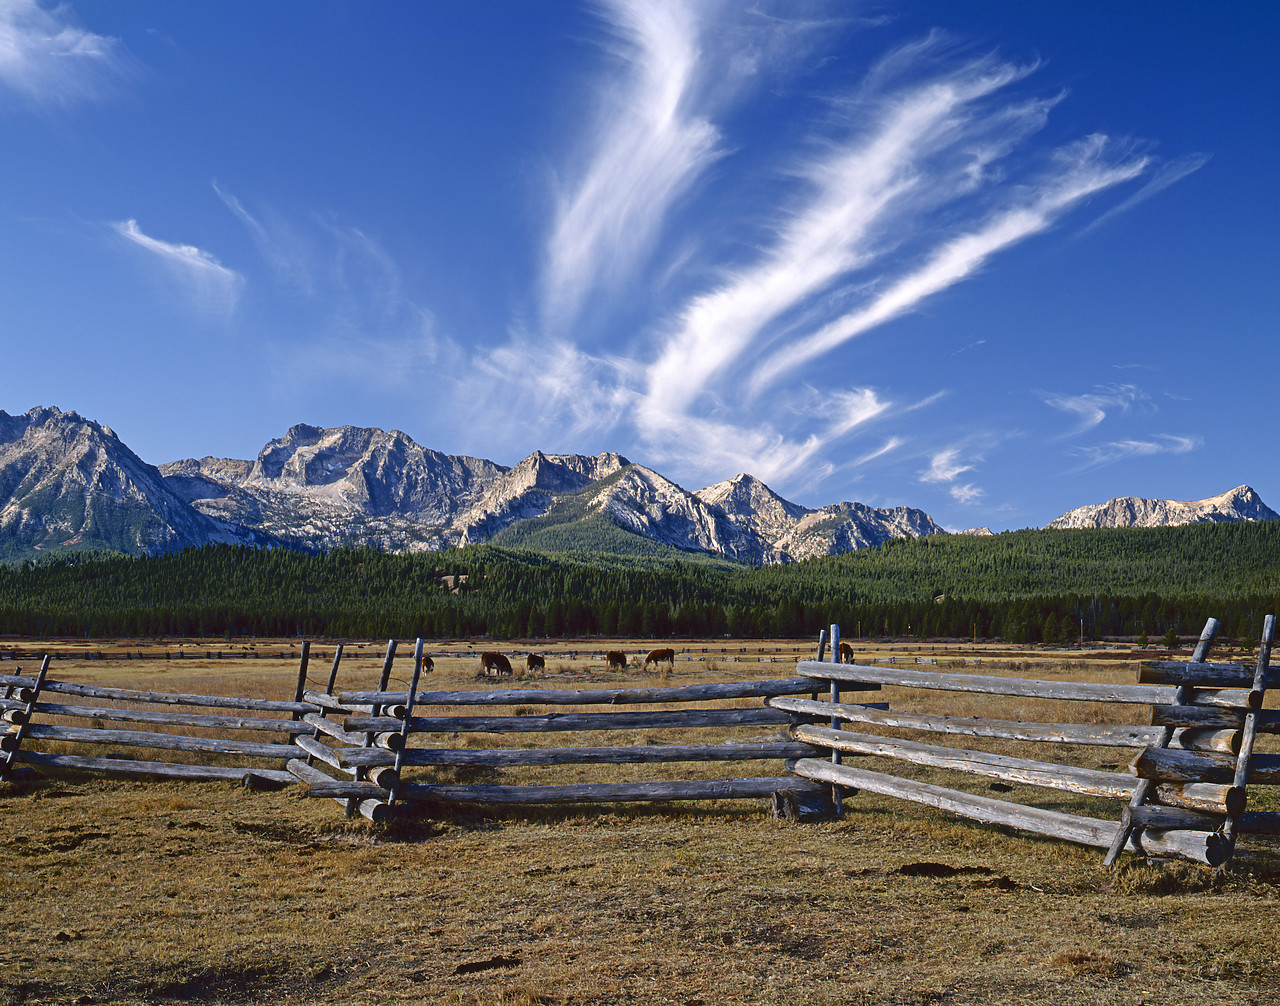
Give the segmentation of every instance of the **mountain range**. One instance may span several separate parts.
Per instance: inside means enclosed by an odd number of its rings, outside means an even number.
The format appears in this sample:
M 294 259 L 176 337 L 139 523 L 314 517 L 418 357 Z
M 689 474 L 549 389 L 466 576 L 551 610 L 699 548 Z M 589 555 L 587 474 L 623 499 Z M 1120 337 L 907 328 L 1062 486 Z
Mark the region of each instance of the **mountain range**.
M 109 427 L 51 406 L 12 416 L 0 410 L 0 561 L 91 547 L 146 555 L 215 542 L 322 550 L 339 546 L 365 546 L 391 552 L 427 551 L 482 542 L 554 551 L 583 550 L 664 557 L 698 555 L 755 564 L 789 562 L 878 545 L 888 539 L 947 533 L 922 510 L 908 507 L 878 508 L 842 501 L 812 510 L 786 500 L 749 473 L 693 492 L 616 453 L 552 455 L 535 452 L 511 467 L 472 457 L 449 455 L 420 446 L 403 432 L 348 426 L 329 429 L 300 424 L 267 443 L 253 461 L 207 457 L 152 466 L 139 459 Z M 1048 527 L 1152 526 L 1207 521 L 1280 519 L 1247 485 L 1216 497 L 1191 503 L 1128 497 L 1070 511 Z M 983 528 L 960 533 L 991 533 Z
M 1143 527 L 1175 526 L 1198 523 L 1280 519 L 1280 515 L 1268 507 L 1251 487 L 1243 484 L 1222 494 L 1197 501 L 1183 501 L 1152 499 L 1130 496 L 1116 498 L 1101 504 L 1088 505 L 1069 511 L 1045 526 L 1050 529 L 1118 527 L 1122 526 Z

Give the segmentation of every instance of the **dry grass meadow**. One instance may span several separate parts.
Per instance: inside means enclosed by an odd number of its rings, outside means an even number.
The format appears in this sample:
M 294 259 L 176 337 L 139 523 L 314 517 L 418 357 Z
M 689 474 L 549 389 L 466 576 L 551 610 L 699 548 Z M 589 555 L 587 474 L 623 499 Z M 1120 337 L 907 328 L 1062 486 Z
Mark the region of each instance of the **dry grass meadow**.
M 473 1004 L 664 1003 L 1044 1004 L 1273 1003 L 1280 1000 L 1280 851 L 1267 841 L 1244 842 L 1226 876 L 1188 864 L 1153 866 L 1132 859 L 1105 870 L 1098 850 L 1042 839 L 866 794 L 847 798 L 844 818 L 813 823 L 772 820 L 763 801 L 463 813 L 383 825 L 347 819 L 334 801 L 215 783 L 139 783 L 66 776 L 0 784 L 0 1003 L 429 1003 Z M 179 642 L 0 640 L 0 674 L 33 670 L 45 648 L 57 653 L 52 678 L 170 691 L 291 698 L 297 666 L 285 643 L 258 641 L 263 658 L 221 641 L 184 641 L 184 660 L 167 659 Z M 862 659 L 936 658 L 936 668 L 1084 680 L 1134 681 L 1134 665 L 1123 653 L 1017 652 L 989 647 L 902 648 L 865 646 Z M 668 684 L 787 677 L 812 645 L 719 641 L 675 643 L 681 655 Z M 1026 719 L 1118 718 L 1114 709 L 887 690 L 875 697 L 897 708 Z M 610 672 L 588 655 L 618 644 L 570 641 L 545 648 L 547 669 L 524 686 L 583 687 L 659 681 L 658 673 Z M 639 778 L 743 773 L 737 765 L 508 769 L 485 778 L 512 782 Z M 989 749 L 1112 769 L 1131 757 L 1121 750 L 990 745 Z M 376 685 L 383 644 L 349 644 L 337 689 L 368 689 Z M 1007 797 L 1119 819 L 1120 805 L 1018 786 Z M 441 656 L 425 687 L 499 687 L 477 678 L 476 658 Z M 491 745 L 618 743 L 617 736 L 521 734 L 445 741 Z M 898 772 L 979 792 L 993 786 L 899 767 Z M 633 730 L 623 743 L 666 743 L 675 732 Z M 311 678 L 324 681 L 332 646 L 314 647 Z M 701 732 L 704 740 L 761 735 L 745 729 Z M 762 761 L 744 774 L 779 774 L 781 764 Z M 451 643 L 437 648 L 466 655 L 482 644 Z M 402 687 L 409 660 L 403 648 L 396 675 Z

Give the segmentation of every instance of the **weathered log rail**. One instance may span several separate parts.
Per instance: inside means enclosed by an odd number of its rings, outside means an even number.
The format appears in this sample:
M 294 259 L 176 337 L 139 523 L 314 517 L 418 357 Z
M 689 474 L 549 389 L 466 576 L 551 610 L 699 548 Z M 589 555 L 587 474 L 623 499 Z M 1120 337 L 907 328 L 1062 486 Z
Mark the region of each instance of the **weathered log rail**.
M 773 797 L 779 805 L 840 814 L 843 798 L 861 790 L 918 802 L 975 819 L 1105 848 L 1108 862 L 1122 850 L 1183 857 L 1219 867 L 1232 857 L 1239 835 L 1280 834 L 1280 814 L 1247 809 L 1248 786 L 1280 785 L 1280 755 L 1253 751 L 1258 735 L 1280 734 L 1280 710 L 1263 708 L 1267 688 L 1280 680 L 1269 664 L 1275 618 L 1268 615 L 1256 667 L 1208 661 L 1217 623 L 1211 619 L 1190 662 L 1142 661 L 1134 685 L 941 672 L 909 666 L 839 663 L 839 627 L 821 635 L 817 660 L 798 661 L 794 678 L 671 687 L 419 689 L 425 667 L 423 641 L 417 639 L 408 689 L 388 690 L 397 644 L 389 640 L 376 690 L 334 691 L 344 647 L 337 645 L 325 684 L 308 687 L 309 643 L 302 644 L 293 700 L 168 693 L 82 684 L 50 678 L 48 656 L 37 675 L 0 675 L 0 779 L 26 766 L 43 771 L 186 779 L 229 779 L 300 786 L 375 821 L 397 809 L 548 805 Z M 885 688 L 1085 703 L 1104 709 L 1138 705 L 1150 708 L 1149 722 L 1043 722 L 894 710 L 884 702 L 849 702 L 845 694 Z M 1125 803 L 1117 820 L 1036 807 L 847 763 L 862 758 Z M 948 746 L 928 740 L 935 735 L 1032 744 L 1039 748 L 1130 750 L 1128 772 L 1067 764 L 1063 760 Z M 683 763 L 770 763 L 778 773 L 729 778 L 644 777 L 615 781 L 581 780 L 581 766 L 677 766 Z M 529 744 L 524 735 L 584 734 L 580 743 Z M 568 768 L 572 782 L 523 783 L 547 769 Z M 458 771 L 479 770 L 484 781 L 455 782 Z M 751 726 L 765 729 L 765 736 L 743 736 Z M 501 778 L 512 769 L 520 786 Z M 108 758 L 90 753 L 108 746 Z
M 284 766 L 296 749 L 288 739 L 306 727 L 304 723 L 270 714 L 288 713 L 296 717 L 315 710 L 308 703 L 233 696 L 215 696 L 105 687 L 48 678 L 49 656 L 45 657 L 37 676 L 0 675 L 0 718 L 10 726 L 0 737 L 0 777 L 12 776 L 21 765 L 52 772 L 84 772 L 115 777 L 199 780 L 237 780 L 249 785 L 286 785 L 294 781 Z M 167 751 L 185 753 L 192 761 L 161 761 L 154 754 Z M 75 697 L 84 701 L 75 704 L 48 700 L 50 695 Z M 112 757 L 84 753 L 109 746 Z M 118 757 L 128 751 L 133 757 Z
M 493 770 L 584 765 L 628 765 L 775 760 L 784 771 L 786 760 L 814 754 L 813 746 L 799 741 L 734 741 L 523 747 L 467 747 L 415 746 L 414 738 L 566 732 L 610 735 L 645 730 L 693 730 L 758 726 L 782 730 L 808 717 L 758 706 L 738 707 L 704 704 L 811 692 L 814 684 L 804 677 L 772 680 L 655 687 L 425 691 L 387 691 L 384 681 L 377 691 L 346 691 L 335 697 L 306 695 L 332 716 L 323 729 L 327 740 L 339 740 L 318 753 L 328 766 L 350 774 L 390 767 L 389 799 L 443 806 L 523 805 L 759 798 L 789 793 L 791 804 L 811 802 L 827 789 L 788 773 L 745 778 L 532 784 L 455 783 L 404 777 L 404 770 L 451 766 Z M 508 708 L 494 715 L 466 715 L 455 710 L 476 706 Z M 557 711 L 563 707 L 615 706 L 602 712 Z M 312 792 L 328 793 L 329 783 L 311 777 Z M 311 739 L 299 738 L 296 742 L 311 748 Z M 638 705 L 667 707 L 636 709 Z
M 1123 848 L 1149 855 L 1177 856 L 1220 867 L 1233 856 L 1237 834 L 1280 834 L 1280 814 L 1245 810 L 1248 785 L 1280 785 L 1280 755 L 1253 754 L 1253 742 L 1258 733 L 1280 733 L 1280 712 L 1261 709 L 1268 684 L 1280 680 L 1269 667 L 1275 619 L 1267 615 L 1256 668 L 1210 663 L 1206 659 L 1218 625 L 1211 618 L 1189 663 L 1143 662 L 1137 684 L 1125 685 L 931 672 L 902 668 L 803 660 L 796 666 L 799 675 L 832 685 L 832 701 L 781 696 L 767 700 L 778 711 L 831 718 L 831 726 L 797 725 L 790 730 L 793 739 L 832 751 L 832 761 L 804 757 L 789 764 L 793 772 L 812 780 L 926 804 L 963 816 L 1107 849 L 1108 864 Z M 834 691 L 837 685 L 848 688 L 868 685 L 1050 700 L 1151 706 L 1151 725 L 1046 723 L 893 711 L 842 704 Z M 1127 802 L 1118 822 L 1035 807 L 842 764 L 836 756 L 850 754 L 887 760 Z M 990 752 L 940 746 L 915 739 L 845 729 L 848 722 L 884 729 L 1050 744 L 1139 748 L 1126 774 Z

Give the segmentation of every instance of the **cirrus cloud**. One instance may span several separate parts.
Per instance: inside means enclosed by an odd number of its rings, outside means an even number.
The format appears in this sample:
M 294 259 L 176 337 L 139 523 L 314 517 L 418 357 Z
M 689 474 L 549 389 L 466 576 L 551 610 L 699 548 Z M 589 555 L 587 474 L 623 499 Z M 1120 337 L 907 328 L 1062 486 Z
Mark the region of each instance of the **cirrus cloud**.
M 1149 398 L 1141 388 L 1132 384 L 1111 384 L 1097 387 L 1093 392 L 1074 395 L 1040 392 L 1040 397 L 1050 407 L 1076 417 L 1077 425 L 1065 435 L 1076 435 L 1100 425 L 1111 413 L 1125 413 L 1138 406 L 1149 406 Z
M 1081 464 L 1068 473 L 1076 473 L 1113 464 L 1133 458 L 1154 456 L 1163 454 L 1180 455 L 1200 448 L 1203 444 L 1203 437 L 1196 435 L 1157 434 L 1151 439 L 1142 440 L 1132 439 L 1097 445 L 1075 447 L 1071 449 L 1071 453 L 1083 459 Z
M 237 272 L 222 265 L 211 253 L 192 245 L 170 243 L 145 234 L 134 218 L 110 224 L 117 235 L 148 253 L 154 263 L 193 300 L 197 307 L 205 312 L 225 315 L 234 311 L 244 283 L 243 277 Z
M 94 33 L 76 24 L 66 4 L 47 8 L 32 0 L 0 0 L 0 85 L 30 104 L 40 108 L 65 107 L 78 101 L 100 98 L 130 72 L 131 64 L 118 39 Z

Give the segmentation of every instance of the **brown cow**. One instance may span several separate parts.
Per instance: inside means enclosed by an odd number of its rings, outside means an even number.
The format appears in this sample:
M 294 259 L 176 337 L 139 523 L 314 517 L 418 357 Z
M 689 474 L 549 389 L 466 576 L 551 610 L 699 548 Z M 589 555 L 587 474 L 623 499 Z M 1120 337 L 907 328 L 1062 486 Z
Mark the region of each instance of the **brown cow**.
M 482 665 L 486 675 L 492 670 L 496 672 L 498 676 L 513 675 L 513 670 L 507 657 L 499 653 L 489 651 L 485 651 L 480 654 Z
M 625 669 L 628 663 L 628 658 L 624 652 L 611 650 L 605 653 L 608 669 L 618 668 Z
M 530 653 L 526 657 L 526 666 L 528 671 L 532 671 L 536 669 L 545 669 L 545 660 L 540 654 Z
M 853 663 L 854 659 L 854 652 L 852 646 L 845 641 L 841 641 L 840 646 L 840 662 L 848 664 Z
M 434 661 L 429 655 L 423 654 L 420 673 L 428 673 L 434 670 Z
M 672 670 L 674 669 L 675 652 L 673 648 L 658 648 L 650 651 L 647 655 L 644 662 L 645 669 L 647 669 L 650 663 L 656 664 L 667 662 Z

